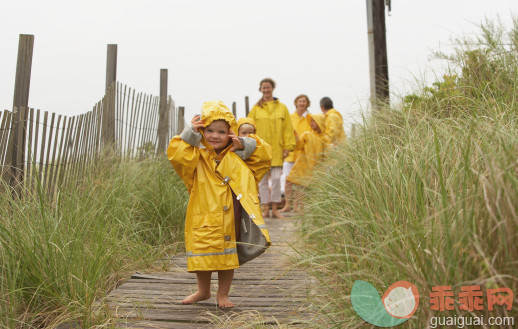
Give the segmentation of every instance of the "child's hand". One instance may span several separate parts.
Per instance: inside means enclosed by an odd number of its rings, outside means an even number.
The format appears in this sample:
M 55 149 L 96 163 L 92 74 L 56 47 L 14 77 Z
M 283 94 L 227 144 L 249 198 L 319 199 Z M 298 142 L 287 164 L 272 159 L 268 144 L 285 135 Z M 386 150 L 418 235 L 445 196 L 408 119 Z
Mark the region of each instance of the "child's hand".
M 204 126 L 204 121 L 202 121 L 200 120 L 201 116 L 199 115 L 195 115 L 191 121 L 192 128 L 195 133 L 198 133 L 199 129 L 202 129 Z
M 230 151 L 232 151 L 244 149 L 244 147 L 240 140 L 230 128 L 230 130 L 228 136 L 232 139 L 233 145 Z

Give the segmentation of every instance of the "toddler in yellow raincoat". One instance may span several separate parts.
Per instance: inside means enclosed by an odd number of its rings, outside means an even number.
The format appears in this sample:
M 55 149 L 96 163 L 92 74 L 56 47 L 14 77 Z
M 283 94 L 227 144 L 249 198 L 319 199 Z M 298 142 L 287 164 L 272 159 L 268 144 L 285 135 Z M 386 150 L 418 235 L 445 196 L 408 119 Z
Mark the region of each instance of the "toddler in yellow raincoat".
M 197 273 L 198 291 L 185 298 L 182 304 L 190 304 L 210 298 L 210 283 L 212 271 L 218 271 L 218 283 L 217 302 L 220 307 L 233 307 L 234 303 L 230 301 L 228 296 L 235 268 L 261 253 L 271 244 L 268 232 L 265 227 L 258 198 L 257 183 L 269 171 L 271 160 L 271 147 L 256 136 L 236 137 L 236 121 L 229 109 L 220 101 L 203 103 L 201 117 L 196 115 L 182 133 L 171 140 L 167 151 L 168 159 L 186 186 L 190 196 L 185 223 L 185 241 L 188 271 Z M 238 243 L 245 233 L 249 235 L 254 231 L 261 246 L 252 246 L 257 253 L 247 254 L 249 246 Z
M 251 134 L 255 134 L 256 126 L 255 127 L 255 122 L 252 118 L 244 117 L 239 119 L 237 123 L 238 129 L 238 136 L 241 137 L 247 137 Z
M 312 174 L 312 170 L 316 164 L 323 160 L 323 153 L 328 142 L 328 138 L 325 134 L 325 118 L 324 114 L 308 114 L 307 119 L 311 128 L 311 131 L 305 131 L 298 139 L 295 149 L 301 152 L 297 158 L 286 179 L 293 184 L 298 185 L 299 190 L 301 185 L 307 187 L 309 179 Z M 300 200 L 300 195 L 295 196 L 296 203 L 294 207 L 295 211 L 301 211 Z

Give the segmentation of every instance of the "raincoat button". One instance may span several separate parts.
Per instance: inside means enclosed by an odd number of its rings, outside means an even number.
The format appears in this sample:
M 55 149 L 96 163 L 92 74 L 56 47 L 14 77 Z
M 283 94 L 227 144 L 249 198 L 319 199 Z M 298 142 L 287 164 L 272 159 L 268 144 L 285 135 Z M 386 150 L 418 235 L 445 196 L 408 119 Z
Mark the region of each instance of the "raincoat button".
M 230 241 L 231 239 L 231 237 L 227 235 L 227 236 L 224 237 L 225 242 L 226 241 Z
M 228 206 L 224 206 L 223 209 L 226 213 L 229 209 L 229 207 Z
M 223 184 L 227 184 L 231 179 L 229 176 L 225 176 L 223 183 Z
M 237 197 L 236 199 L 239 200 L 242 198 L 242 194 L 240 193 Z

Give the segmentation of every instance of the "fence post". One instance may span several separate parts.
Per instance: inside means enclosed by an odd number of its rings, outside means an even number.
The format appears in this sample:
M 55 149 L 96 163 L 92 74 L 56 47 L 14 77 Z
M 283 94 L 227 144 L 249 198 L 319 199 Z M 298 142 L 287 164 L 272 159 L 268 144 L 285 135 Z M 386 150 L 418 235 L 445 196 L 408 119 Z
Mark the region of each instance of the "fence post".
M 384 0 L 366 0 L 367 4 L 368 41 L 369 55 L 371 94 L 371 102 L 373 109 L 379 109 L 381 103 L 389 104 L 389 85 L 388 66 L 386 42 L 385 11 L 386 4 Z
M 106 78 L 106 83 L 105 92 L 107 93 L 109 89 L 109 88 L 114 81 L 116 81 L 117 61 L 117 44 L 108 44 L 107 47 L 107 55 Z
M 160 90 L 159 111 L 158 136 L 158 147 L 156 153 L 158 154 L 162 153 L 166 150 L 167 144 L 167 139 L 169 128 L 169 113 L 167 104 L 168 86 L 168 69 L 160 69 Z
M 249 113 L 249 97 L 247 96 L 245 96 L 245 111 L 247 117 Z
M 6 161 L 10 166 L 10 178 L 9 183 L 15 194 L 20 195 L 24 172 L 25 152 L 26 124 L 28 109 L 28 103 L 34 41 L 34 35 L 28 35 L 20 34 L 15 83 L 13 102 L 13 118 L 11 126 L 10 140 L 7 152 L 10 161 Z
M 185 121 L 184 117 L 185 111 L 184 107 L 179 107 L 178 110 L 178 125 L 177 123 L 178 130 L 178 134 L 180 134 L 183 130 L 185 126 Z
M 102 141 L 104 145 L 115 145 L 115 85 L 113 84 L 116 80 L 117 60 L 117 44 L 108 44 L 107 49 L 106 83 L 105 95 L 103 104 L 102 123 Z
M 237 121 L 237 115 L 236 102 L 233 102 L 232 105 L 232 110 L 233 114 Z

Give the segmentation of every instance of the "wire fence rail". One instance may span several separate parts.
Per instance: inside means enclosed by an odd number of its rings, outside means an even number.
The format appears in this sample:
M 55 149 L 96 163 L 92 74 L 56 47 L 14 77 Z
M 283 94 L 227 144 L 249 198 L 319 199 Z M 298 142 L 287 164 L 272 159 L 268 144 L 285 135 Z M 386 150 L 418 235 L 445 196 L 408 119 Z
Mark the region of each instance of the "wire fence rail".
M 0 176 L 5 183 L 1 189 L 9 189 L 18 196 L 23 191 L 35 191 L 38 180 L 43 191 L 53 197 L 60 188 L 82 176 L 87 169 L 98 162 L 102 153 L 108 151 L 121 158 L 149 157 L 164 153 L 168 142 L 184 125 L 184 108 L 177 109 L 171 96 L 162 97 L 145 94 L 118 82 L 114 82 L 101 100 L 94 105 L 91 111 L 75 116 L 62 115 L 38 109 L 21 107 L 0 112 Z

